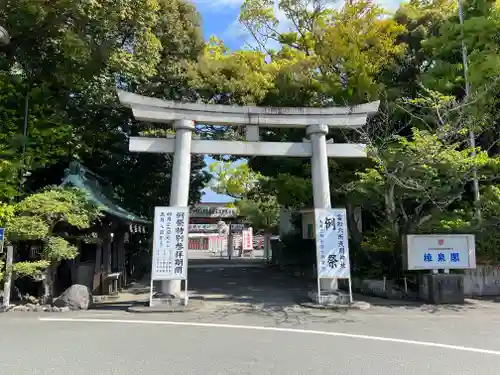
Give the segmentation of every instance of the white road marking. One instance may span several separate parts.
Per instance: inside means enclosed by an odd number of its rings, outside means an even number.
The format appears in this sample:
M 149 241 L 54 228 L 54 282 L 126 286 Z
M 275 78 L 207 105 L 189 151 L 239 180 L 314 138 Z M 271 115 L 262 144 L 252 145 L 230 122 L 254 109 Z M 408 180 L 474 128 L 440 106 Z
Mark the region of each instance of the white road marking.
M 341 337 L 366 340 L 378 341 L 423 346 L 477 353 L 495 355 L 500 356 L 500 350 L 493 350 L 470 347 L 430 342 L 395 338 L 336 332 L 313 330 L 287 328 L 258 326 L 236 325 L 228 324 L 205 323 L 193 322 L 161 321 L 148 320 L 108 319 L 76 318 L 39 318 L 40 321 L 51 322 L 72 322 L 95 323 L 111 323 L 156 325 L 177 326 L 193 327 L 216 328 L 237 329 L 261 331 L 283 332 L 307 334 Z

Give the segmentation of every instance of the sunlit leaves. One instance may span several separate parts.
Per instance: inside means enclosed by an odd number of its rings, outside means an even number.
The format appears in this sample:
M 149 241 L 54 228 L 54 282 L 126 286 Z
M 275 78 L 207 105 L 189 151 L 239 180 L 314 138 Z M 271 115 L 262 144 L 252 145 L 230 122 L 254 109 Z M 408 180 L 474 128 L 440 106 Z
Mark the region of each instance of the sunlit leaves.
M 250 222 L 251 222 L 252 226 L 255 231 L 262 230 L 269 232 L 275 230 L 279 222 L 280 207 L 275 196 L 262 196 L 258 198 L 250 200 L 240 200 L 235 203 L 240 215 Z
M 215 162 L 208 166 L 213 176 L 213 179 L 211 183 L 211 188 L 218 193 L 228 195 L 237 198 L 247 198 L 251 192 L 259 183 L 260 175 L 249 168 L 247 163 L 242 163 L 234 166 L 231 162 Z
M 68 244 L 68 241 L 60 237 L 53 236 L 48 238 L 44 241 L 43 252 L 46 259 L 57 262 L 66 259 L 74 259 L 78 254 L 76 246 Z
M 0 202 L 0 227 L 6 228 L 5 227 L 5 226 L 14 216 L 15 210 L 15 206 L 10 204 Z
M 45 238 L 49 235 L 49 229 L 47 223 L 43 221 L 43 219 L 37 216 L 17 215 L 7 223 L 6 234 L 6 239 L 11 242 L 31 240 L 39 240 Z
M 189 73 L 190 83 L 207 102 L 213 102 L 223 104 L 256 104 L 262 101 L 267 93 L 273 85 L 273 81 L 276 70 L 275 65 L 266 63 L 264 53 L 249 51 L 239 51 L 232 53 L 228 52 L 223 42 L 215 38 L 211 38 L 198 62 L 190 67 Z
M 49 262 L 45 260 L 39 260 L 35 261 L 28 261 L 18 262 L 14 263 L 12 269 L 14 278 L 30 277 L 32 278 L 40 276 L 43 272 L 49 265 Z
M 51 231 L 58 222 L 65 222 L 80 229 L 85 229 L 89 227 L 95 219 L 100 216 L 99 208 L 90 202 L 85 192 L 74 188 L 49 187 L 43 192 L 31 195 L 26 198 L 17 205 L 16 211 L 21 214 L 27 214 L 34 217 L 42 218 L 47 224 Z
M 64 239 L 55 235 L 56 225 L 64 223 L 80 229 L 87 229 L 100 217 L 100 210 L 88 200 L 86 193 L 74 188 L 53 187 L 29 196 L 15 206 L 15 215 L 8 221 L 6 237 L 10 241 L 36 240 L 43 242 L 42 258 L 54 263 L 64 259 L 72 259 L 77 255 L 76 248 Z

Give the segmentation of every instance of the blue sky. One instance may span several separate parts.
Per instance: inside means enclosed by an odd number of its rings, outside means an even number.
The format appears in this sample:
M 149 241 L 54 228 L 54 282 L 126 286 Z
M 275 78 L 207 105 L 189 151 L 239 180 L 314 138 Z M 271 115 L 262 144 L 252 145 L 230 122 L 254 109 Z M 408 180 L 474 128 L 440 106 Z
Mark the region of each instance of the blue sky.
M 213 35 L 223 40 L 228 47 L 232 49 L 243 48 L 247 39 L 243 30 L 237 23 L 239 13 L 243 0 L 193 0 L 193 1 L 201 15 L 204 34 L 206 39 Z M 233 200 L 230 197 L 219 195 L 207 188 L 201 202 L 229 202 Z M 376 2 L 388 10 L 393 10 L 397 8 L 400 3 L 400 0 L 380 0 Z M 207 156 L 206 161 L 208 165 L 215 161 Z

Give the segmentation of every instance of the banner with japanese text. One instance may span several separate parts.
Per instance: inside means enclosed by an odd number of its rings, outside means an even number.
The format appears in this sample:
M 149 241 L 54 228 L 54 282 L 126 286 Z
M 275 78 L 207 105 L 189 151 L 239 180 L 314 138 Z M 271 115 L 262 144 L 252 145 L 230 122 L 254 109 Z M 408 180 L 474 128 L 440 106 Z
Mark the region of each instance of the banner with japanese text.
M 242 249 L 245 250 L 253 250 L 254 245 L 253 242 L 253 228 L 251 227 L 242 231 Z
M 155 207 L 154 228 L 154 238 L 152 268 L 152 280 L 185 280 L 187 277 L 187 256 L 189 212 L 187 207 Z
M 350 261 L 348 243 L 347 215 L 345 209 L 315 209 L 315 233 L 317 260 L 318 277 L 323 279 L 342 278 L 350 278 Z

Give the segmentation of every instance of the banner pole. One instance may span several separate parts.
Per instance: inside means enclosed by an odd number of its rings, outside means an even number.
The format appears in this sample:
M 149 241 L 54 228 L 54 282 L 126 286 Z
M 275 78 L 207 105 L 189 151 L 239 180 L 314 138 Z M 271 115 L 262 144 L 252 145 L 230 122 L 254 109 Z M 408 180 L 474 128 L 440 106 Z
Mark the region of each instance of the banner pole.
M 317 282 L 318 298 L 318 303 L 322 304 L 321 303 L 321 287 L 319 271 L 319 267 L 318 266 L 316 271 L 317 273 Z
M 150 299 L 149 297 L 150 307 L 154 306 L 153 305 L 153 278 L 151 278 L 150 285 Z
M 353 297 L 352 288 L 351 278 L 349 275 L 348 281 L 349 287 L 350 302 L 352 305 L 353 301 Z

